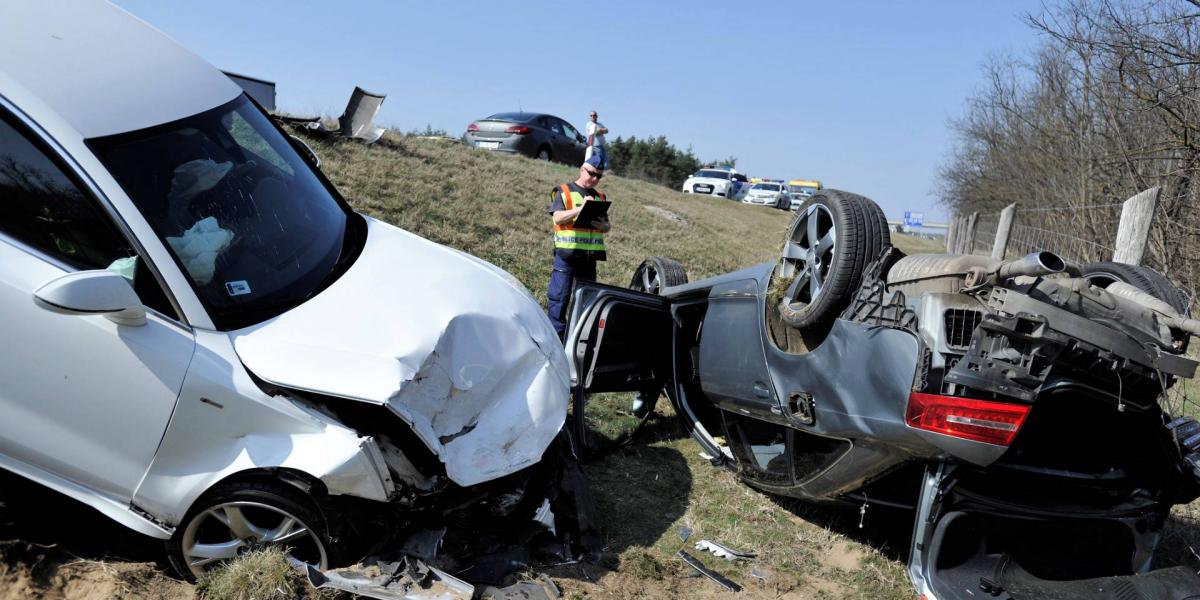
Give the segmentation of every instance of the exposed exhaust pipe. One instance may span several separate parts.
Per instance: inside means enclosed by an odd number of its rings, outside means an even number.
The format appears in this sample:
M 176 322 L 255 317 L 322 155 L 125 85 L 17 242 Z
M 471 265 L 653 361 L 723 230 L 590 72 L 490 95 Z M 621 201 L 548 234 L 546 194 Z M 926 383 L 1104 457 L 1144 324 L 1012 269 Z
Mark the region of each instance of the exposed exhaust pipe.
M 1019 259 L 1005 262 L 989 271 L 982 267 L 970 267 L 965 274 L 964 286 L 971 288 L 986 284 L 995 285 L 1004 280 L 1020 276 L 1028 276 L 1032 277 L 1063 272 L 1070 267 L 1066 261 L 1054 253 L 1044 251 L 1029 254 Z
M 1033 277 L 1062 272 L 1067 268 L 1066 261 L 1052 252 L 1043 251 L 1029 254 L 1019 259 L 1003 263 L 997 268 L 996 277 L 998 281 L 1020 276 L 1028 276 Z

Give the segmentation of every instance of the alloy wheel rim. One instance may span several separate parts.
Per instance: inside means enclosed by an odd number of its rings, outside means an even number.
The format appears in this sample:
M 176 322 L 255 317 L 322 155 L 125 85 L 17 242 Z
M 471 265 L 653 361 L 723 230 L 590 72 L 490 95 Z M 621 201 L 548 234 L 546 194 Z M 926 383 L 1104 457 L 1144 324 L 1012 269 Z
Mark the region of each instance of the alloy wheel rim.
M 287 511 L 267 504 L 247 501 L 233 501 L 212 506 L 199 514 L 188 523 L 181 540 L 182 553 L 188 569 L 197 577 L 211 567 L 255 549 L 274 546 L 286 547 L 291 557 L 323 569 L 328 567 L 328 559 L 324 544 L 308 525 Z
M 837 233 L 832 214 L 826 206 L 814 203 L 807 207 L 794 223 L 782 250 L 776 273 L 778 277 L 792 279 L 784 295 L 784 301 L 790 305 L 801 304 L 813 304 L 824 290 L 827 277 L 835 257 Z
M 650 265 L 646 265 L 642 272 L 642 291 L 653 294 L 658 294 L 662 288 L 661 277 L 657 269 Z

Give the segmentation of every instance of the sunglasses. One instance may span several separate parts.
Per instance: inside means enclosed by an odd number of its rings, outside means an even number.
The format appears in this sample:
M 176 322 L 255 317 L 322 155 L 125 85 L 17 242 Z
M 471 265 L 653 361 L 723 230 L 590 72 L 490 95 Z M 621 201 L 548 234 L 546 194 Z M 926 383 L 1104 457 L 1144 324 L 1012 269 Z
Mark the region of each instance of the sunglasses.
M 584 171 L 589 175 L 597 179 L 601 179 L 605 173 L 585 168 Z

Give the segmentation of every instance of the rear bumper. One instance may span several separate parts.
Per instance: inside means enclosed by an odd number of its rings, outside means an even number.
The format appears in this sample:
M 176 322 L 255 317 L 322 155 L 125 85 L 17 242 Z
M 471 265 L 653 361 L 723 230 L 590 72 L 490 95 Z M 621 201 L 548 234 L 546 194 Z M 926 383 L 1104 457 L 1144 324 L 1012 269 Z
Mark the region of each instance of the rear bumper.
M 464 136 L 466 143 L 469 147 L 513 154 L 519 154 L 532 157 L 537 155 L 537 144 L 535 139 L 528 135 L 510 135 L 505 138 L 498 139 L 478 136 L 472 133 L 468 133 Z M 491 147 L 494 143 L 495 147 Z
M 929 467 L 922 485 L 908 569 L 918 594 L 937 600 L 1005 594 L 1014 600 L 1055 597 L 1063 600 L 1130 597 L 1164 599 L 1184 598 L 1200 592 L 1200 577 L 1171 570 L 1149 572 L 1170 504 L 1155 500 L 1150 492 L 1133 488 L 1122 494 L 1059 494 L 1049 488 L 1057 486 L 1089 490 L 1093 484 L 1072 481 L 1040 482 L 1033 478 L 1021 485 L 989 486 L 990 471 L 940 465 Z M 1140 590 L 1157 590 L 1146 595 L 1123 596 L 1106 594 L 1130 585 Z

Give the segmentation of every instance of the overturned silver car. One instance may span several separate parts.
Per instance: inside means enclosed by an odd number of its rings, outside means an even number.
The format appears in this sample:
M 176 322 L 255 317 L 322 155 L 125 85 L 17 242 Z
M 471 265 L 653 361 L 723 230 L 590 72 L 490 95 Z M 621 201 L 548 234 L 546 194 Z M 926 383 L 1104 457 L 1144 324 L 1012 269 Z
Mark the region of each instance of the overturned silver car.
M 1186 298 L 1153 270 L 1114 263 L 1073 266 L 1048 251 L 1007 262 L 973 255 L 905 255 L 891 246 L 885 218 L 873 201 L 853 194 L 826 189 L 805 201 L 789 231 L 778 261 L 688 284 L 680 265 L 655 257 L 639 268 L 632 290 L 581 282 L 574 291 L 567 351 L 572 355 L 576 413 L 582 415 L 589 392 L 640 392 L 643 402 L 664 389 L 679 416 L 714 465 L 729 467 L 756 489 L 808 500 L 904 508 L 916 512 L 908 573 L 923 598 L 1185 598 L 1200 593 L 1200 577 L 1182 567 L 1149 572 L 1169 508 L 1197 498 L 1200 424 L 1168 410 L 1166 391 L 1181 377 L 1193 377 L 1197 363 L 1183 354 L 1199 323 L 1188 318 Z

